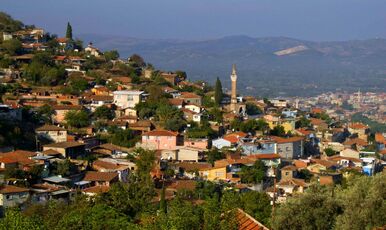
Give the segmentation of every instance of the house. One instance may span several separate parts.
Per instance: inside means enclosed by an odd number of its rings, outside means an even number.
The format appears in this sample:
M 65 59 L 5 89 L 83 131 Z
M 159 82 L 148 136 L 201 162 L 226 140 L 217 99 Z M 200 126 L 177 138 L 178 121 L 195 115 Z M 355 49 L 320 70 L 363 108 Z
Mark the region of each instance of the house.
M 275 153 L 276 149 L 277 149 L 276 144 L 274 141 L 268 140 L 259 140 L 252 138 L 241 138 L 238 146 L 241 147 L 242 151 L 243 154 L 248 155 L 268 154 Z
M 117 160 L 116 162 L 112 161 L 107 161 L 103 159 L 98 160 L 94 161 L 92 165 L 93 169 L 99 172 L 114 172 L 118 174 L 119 181 L 121 181 L 126 182 L 129 175 L 130 170 L 130 166 L 126 164 L 119 164 L 119 162 Z
M 343 157 L 355 158 L 358 159 L 360 158 L 360 154 L 359 152 L 354 150 L 350 148 L 345 148 L 347 149 L 342 150 L 339 155 Z
M 181 138 L 177 132 L 175 132 L 164 130 L 153 130 L 142 135 L 142 147 L 154 150 L 161 150 L 165 149 L 170 150 L 175 150 L 178 146 L 182 145 L 181 140 Z
M 310 172 L 315 173 L 321 173 L 329 170 L 334 171 L 338 168 L 338 165 L 335 163 L 331 161 L 318 159 L 311 159 L 310 165 L 307 168 Z
M 32 160 L 32 157 L 36 156 L 38 154 L 35 152 L 20 150 L 9 152 L 0 154 L 0 168 L 3 169 L 16 169 L 27 170 L 36 164 L 34 160 Z
M 330 161 L 334 162 L 338 165 L 344 168 L 348 168 L 361 167 L 362 165 L 362 160 L 358 158 L 349 157 L 345 157 L 340 155 L 336 155 L 328 158 L 328 161 Z
M 92 153 L 97 155 L 111 157 L 123 157 L 127 156 L 130 151 L 130 149 L 109 143 L 104 143 L 106 144 L 102 144 L 92 147 L 91 149 Z
M 287 138 L 277 137 L 273 136 L 272 139 L 276 142 L 277 146 L 277 151 L 274 152 L 280 154 L 281 158 L 288 159 L 296 159 L 300 158 L 304 156 L 304 137 L 293 137 Z
M 198 113 L 197 113 L 188 109 L 184 108 L 181 108 L 181 110 L 183 113 L 184 114 L 184 118 L 188 121 L 193 121 L 199 123 L 201 122 L 203 115 L 204 114 Z
M 275 154 L 271 153 L 269 154 L 255 154 L 247 156 L 247 158 L 258 160 L 262 161 L 267 168 L 266 176 L 271 177 L 273 177 L 277 175 L 277 170 L 279 166 L 281 163 L 280 155 L 279 154 Z
M 94 186 L 110 186 L 112 183 L 117 182 L 118 182 L 118 173 L 114 172 L 103 172 L 87 171 L 83 179 L 83 181 L 90 181 L 93 187 Z
M 163 78 L 172 85 L 174 86 L 179 84 L 177 83 L 181 82 L 179 81 L 181 80 L 179 76 L 175 73 L 167 72 L 169 73 L 161 73 L 161 77 Z
M 261 223 L 245 212 L 242 209 L 238 208 L 236 214 L 236 218 L 238 226 L 237 229 L 240 230 L 269 230 L 269 228 L 268 228 Z
M 63 142 L 67 141 L 67 130 L 58 126 L 45 124 L 41 127 L 37 128 L 35 131 L 38 138 L 39 139 L 47 140 L 53 142 L 57 143 L 59 142 Z
M 179 97 L 181 100 L 182 98 L 184 102 L 188 104 L 195 104 L 199 106 L 203 105 L 202 104 L 202 100 L 201 96 L 198 95 L 190 92 L 181 92 L 181 95 Z
M 95 85 L 97 86 L 93 86 L 95 87 L 91 89 L 91 92 L 95 95 L 99 95 L 108 96 L 110 95 L 110 91 L 107 87 L 99 85 Z
M 205 138 L 199 138 L 195 139 L 191 138 L 185 138 L 184 141 L 184 146 L 187 147 L 191 147 L 198 148 L 202 150 L 205 150 L 210 148 L 209 144 L 209 140 Z
M 285 194 L 303 193 L 304 191 L 308 186 L 308 185 L 304 180 L 300 179 L 290 178 L 292 179 L 288 179 L 280 180 L 280 182 L 276 184 L 276 187 L 281 190 L 283 190 Z
M 203 159 L 204 157 L 204 152 L 203 150 L 199 148 L 182 146 L 178 148 L 177 159 L 179 161 L 189 161 L 198 162 L 198 161 Z
M 129 122 L 129 127 L 131 130 L 140 131 L 138 132 L 142 133 L 148 132 L 154 129 L 154 126 L 151 121 L 147 120 L 139 120 L 135 122 Z
M 89 97 L 90 103 L 91 111 L 95 111 L 95 109 L 102 106 L 111 105 L 113 102 L 113 96 L 105 95 L 92 95 Z
M 50 150 L 54 150 L 60 153 L 61 153 L 62 157 L 67 158 L 75 159 L 81 156 L 85 153 L 85 145 L 84 143 L 76 142 L 69 142 L 65 141 L 67 142 L 60 142 L 51 144 L 43 145 L 43 151 Z
M 171 98 L 169 99 L 168 100 L 170 105 L 177 107 L 179 109 L 183 108 L 185 104 L 184 100 L 179 98 Z
M 82 193 L 86 195 L 91 197 L 94 196 L 101 194 L 106 193 L 110 190 L 110 187 L 108 186 L 98 185 L 100 186 L 95 186 L 84 188 L 82 191 Z
M 25 188 L 23 188 L 11 185 L 0 185 L 0 207 L 4 209 L 13 207 L 17 207 L 22 205 L 27 202 L 27 201 L 29 197 L 29 189 Z
M 298 176 L 298 170 L 296 166 L 292 165 L 288 165 L 280 169 L 281 173 L 281 179 L 284 180 L 295 178 Z
M 355 149 L 360 151 L 360 150 L 364 149 L 369 146 L 368 142 L 362 139 L 358 138 L 351 138 L 353 139 L 349 139 L 344 142 L 343 143 L 343 144 L 345 148 L 350 148 Z
M 272 129 L 277 126 L 279 126 L 279 125 L 283 127 L 286 133 L 289 132 L 294 132 L 295 128 L 295 119 L 291 118 L 282 118 L 271 115 L 266 115 L 265 114 L 264 119 L 268 124 L 270 128 L 271 129 Z
M 231 147 L 236 146 L 239 142 L 241 138 L 243 138 L 247 137 L 248 134 L 247 134 L 243 132 L 235 132 L 226 135 L 222 137 L 224 138 L 219 138 L 215 140 L 212 141 L 212 145 L 217 148 L 220 149 L 224 147 Z
M 90 42 L 86 48 L 83 50 L 87 53 L 88 53 L 93 56 L 97 57 L 101 56 L 102 53 L 100 52 L 98 48 L 95 48 L 91 42 Z
M 142 91 L 136 91 L 122 90 L 120 91 L 114 91 L 113 94 L 114 104 L 125 111 L 125 115 L 136 115 L 136 110 L 134 109 L 137 104 L 143 101 L 143 96 L 144 92 Z
M 348 131 L 352 134 L 357 134 L 359 139 L 366 140 L 368 139 L 368 134 L 370 130 L 368 126 L 363 124 L 364 123 L 351 123 L 348 127 Z
M 204 175 L 204 179 L 208 180 L 209 181 L 223 181 L 227 180 L 227 171 L 226 166 L 216 166 L 208 169 L 200 169 L 200 174 Z
M 179 176 L 183 177 L 187 177 L 191 179 L 196 177 L 199 176 L 202 178 L 206 178 L 208 176 L 203 172 L 212 168 L 212 165 L 208 163 L 198 162 L 180 162 L 175 164 L 175 169 Z
M 55 112 L 53 116 L 53 118 L 54 122 L 58 123 L 62 123 L 65 122 L 65 116 L 67 112 L 72 111 L 78 111 L 82 109 L 82 106 L 78 105 L 55 105 L 52 107 Z
M 340 173 L 326 173 L 324 174 L 318 175 L 318 180 L 320 185 L 332 185 L 339 184 L 342 180 L 342 174 Z
M 232 145 L 233 144 L 229 141 L 223 138 L 220 138 L 213 140 L 212 143 L 213 146 L 218 149 L 221 149 L 225 147 L 231 147 Z

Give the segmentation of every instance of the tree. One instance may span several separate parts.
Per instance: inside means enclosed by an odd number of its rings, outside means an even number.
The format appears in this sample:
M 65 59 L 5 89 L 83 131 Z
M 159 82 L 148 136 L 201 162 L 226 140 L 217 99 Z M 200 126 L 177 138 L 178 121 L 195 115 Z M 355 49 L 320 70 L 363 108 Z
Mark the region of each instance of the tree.
M 310 120 L 303 116 L 304 117 L 301 117 L 298 121 L 297 120 L 295 124 L 296 128 L 302 128 L 309 127 L 311 123 Z
M 47 123 L 51 123 L 52 121 L 52 115 L 56 114 L 55 113 L 55 109 L 54 111 L 53 109 L 50 105 L 46 104 L 42 106 L 37 108 L 36 112 L 38 117 L 42 120 Z
M 256 105 L 252 103 L 247 103 L 246 106 L 246 113 L 249 115 L 257 115 L 262 113 L 261 109 Z
M 240 198 L 241 198 L 242 207 L 241 207 L 244 211 L 252 216 L 257 220 L 265 225 L 270 225 L 271 220 L 271 216 L 272 210 L 270 202 L 271 202 L 270 198 L 266 193 L 262 192 L 250 191 L 252 192 L 242 193 Z
M 241 181 L 244 183 L 260 183 L 265 177 L 266 172 L 267 168 L 262 161 L 258 160 L 254 163 L 254 165 L 249 167 L 247 166 L 243 167 L 241 171 Z
M 88 126 L 90 123 L 89 117 L 88 113 L 84 110 L 79 110 L 81 111 L 70 111 L 65 114 L 65 120 L 68 126 L 69 125 L 71 127 L 80 128 Z
M 0 31 L 9 32 L 7 33 L 15 32 L 22 29 L 23 25 L 23 23 L 17 20 L 15 20 L 9 15 L 3 12 L 0 12 Z
M 114 111 L 106 106 L 101 106 L 97 108 L 96 108 L 94 113 L 93 116 L 98 119 L 103 119 L 110 120 L 114 118 Z
M 326 148 L 324 151 L 327 156 L 332 156 L 336 154 L 336 152 L 331 148 Z
M 286 133 L 284 127 L 280 125 L 275 126 L 271 131 L 270 134 L 276 136 L 282 137 L 286 135 Z
M 69 38 L 67 39 L 72 40 L 73 39 L 72 28 L 72 27 L 69 22 L 68 22 L 66 30 L 66 38 Z
M 341 207 L 330 194 L 327 188 L 317 187 L 309 188 L 304 194 L 293 198 L 289 198 L 286 203 L 283 204 L 276 209 L 274 215 L 273 229 L 279 230 L 284 229 L 288 230 L 311 229 L 332 229 L 336 216 L 340 213 Z
M 37 230 L 41 229 L 41 224 L 31 218 L 25 216 L 21 214 L 22 213 L 16 210 L 8 209 L 5 214 L 5 217 L 0 220 L 0 229 L 17 230 L 22 229 Z
M 137 54 L 133 54 L 133 55 L 129 57 L 129 61 L 133 63 L 135 65 L 139 67 L 144 67 L 146 64 L 143 58 Z
M 119 54 L 117 50 L 113 50 L 109 51 L 104 52 L 104 54 L 103 54 L 106 60 L 107 61 L 114 60 L 118 59 L 120 55 Z
M 162 187 L 160 199 L 160 211 L 164 213 L 165 215 L 167 212 L 167 203 L 165 199 L 165 186 L 163 185 Z
M 217 77 L 215 85 L 215 93 L 214 95 L 216 104 L 219 105 L 220 105 L 221 102 L 223 97 L 222 85 L 220 79 Z
M 2 45 L 1 43 L 1 49 L 2 47 L 5 51 L 7 53 L 12 56 L 15 55 L 20 54 L 22 50 L 22 44 L 19 40 L 15 39 L 11 39 L 9 40 L 3 41 Z
M 216 160 L 224 159 L 225 158 L 225 154 L 221 151 L 217 150 L 219 149 L 214 148 L 212 149 L 211 150 L 207 152 L 207 162 L 212 164 L 213 165 Z

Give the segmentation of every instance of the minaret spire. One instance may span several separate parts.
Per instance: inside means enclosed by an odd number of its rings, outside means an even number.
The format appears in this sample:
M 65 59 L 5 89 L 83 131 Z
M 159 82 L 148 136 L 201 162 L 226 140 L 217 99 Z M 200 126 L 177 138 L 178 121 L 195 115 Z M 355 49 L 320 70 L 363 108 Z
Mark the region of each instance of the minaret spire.
M 232 66 L 231 83 L 231 110 L 234 112 L 236 112 L 237 102 L 237 77 L 236 66 L 234 63 Z

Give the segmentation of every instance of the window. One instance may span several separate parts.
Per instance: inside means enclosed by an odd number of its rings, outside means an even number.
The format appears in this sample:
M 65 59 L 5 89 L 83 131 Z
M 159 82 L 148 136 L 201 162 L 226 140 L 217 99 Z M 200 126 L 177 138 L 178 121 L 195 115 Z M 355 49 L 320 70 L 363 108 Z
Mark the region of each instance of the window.
M 132 95 L 128 95 L 127 97 L 127 101 L 133 101 L 134 99 Z
M 221 177 L 225 174 L 222 172 L 217 172 L 215 173 L 216 177 Z

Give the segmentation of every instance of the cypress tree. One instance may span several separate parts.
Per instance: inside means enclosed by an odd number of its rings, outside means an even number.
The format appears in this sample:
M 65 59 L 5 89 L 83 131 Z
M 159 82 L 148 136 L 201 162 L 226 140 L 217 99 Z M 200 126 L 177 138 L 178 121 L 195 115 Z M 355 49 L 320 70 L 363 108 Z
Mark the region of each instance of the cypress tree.
M 67 38 L 71 40 L 72 40 L 72 27 L 68 21 L 66 32 L 66 38 Z
M 217 76 L 217 78 L 215 86 L 215 96 L 214 94 L 216 104 L 219 105 L 221 103 L 223 96 L 222 85 L 220 80 Z
M 160 207 L 160 211 L 166 214 L 167 212 L 167 204 L 165 198 L 165 187 L 163 184 L 161 192 Z

